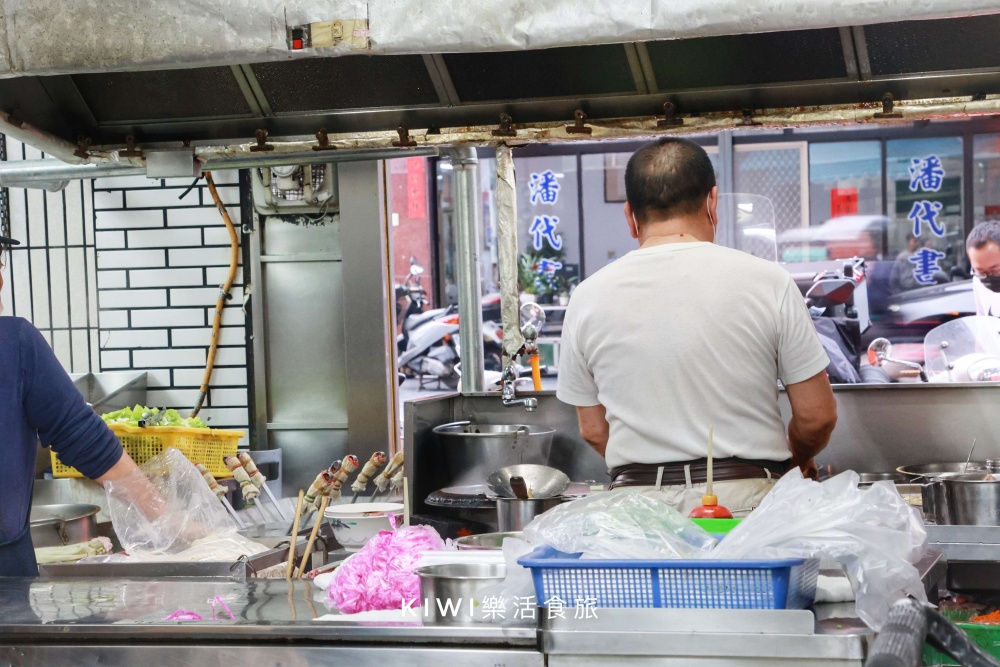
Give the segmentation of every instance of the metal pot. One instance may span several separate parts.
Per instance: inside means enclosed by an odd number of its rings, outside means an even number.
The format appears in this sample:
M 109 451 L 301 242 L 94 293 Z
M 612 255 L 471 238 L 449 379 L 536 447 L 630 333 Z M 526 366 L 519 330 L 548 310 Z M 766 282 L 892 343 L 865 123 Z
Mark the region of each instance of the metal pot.
M 441 564 L 418 568 L 415 572 L 420 578 L 425 622 L 455 625 L 465 625 L 475 622 L 473 611 L 475 602 L 481 602 L 479 592 L 486 587 L 502 583 L 506 574 L 506 566 L 501 564 Z
M 985 462 L 972 461 L 968 462 L 963 461 L 961 462 L 933 463 L 927 464 L 904 466 L 897 468 L 898 473 L 912 479 L 921 479 L 928 480 L 935 479 L 944 474 L 963 474 L 967 472 L 971 472 L 980 471 L 985 469 Z
M 467 536 L 456 539 L 455 544 L 458 550 L 502 550 L 503 540 L 509 537 L 513 538 L 523 539 L 523 532 L 498 532 Z
M 940 478 L 927 485 L 943 489 L 947 505 L 945 512 L 946 524 L 954 525 L 1000 526 L 1000 481 L 990 473 L 978 472 L 979 473 L 960 474 Z
M 32 506 L 30 513 L 30 533 L 34 548 L 53 546 L 60 546 L 85 542 L 98 537 L 98 533 L 96 516 L 100 511 L 99 506 L 84 504 L 61 504 L 55 505 Z
M 437 426 L 432 430 L 440 438 L 442 458 L 449 472 L 449 486 L 469 484 L 480 484 L 494 472 L 504 467 L 521 464 L 535 464 L 548 465 L 553 437 L 555 430 L 549 427 L 520 424 L 485 424 L 466 422 L 458 422 Z
M 933 483 L 940 479 L 985 469 L 985 463 L 973 461 L 967 462 L 957 462 L 935 463 L 898 467 L 896 472 L 921 485 L 922 508 L 926 519 L 939 525 L 952 525 L 952 519 L 948 509 L 948 502 L 944 487 Z
M 508 532 L 523 531 L 524 527 L 540 514 L 568 500 L 563 497 L 554 497 L 556 498 L 530 499 L 498 498 L 497 504 L 498 527 L 500 532 Z

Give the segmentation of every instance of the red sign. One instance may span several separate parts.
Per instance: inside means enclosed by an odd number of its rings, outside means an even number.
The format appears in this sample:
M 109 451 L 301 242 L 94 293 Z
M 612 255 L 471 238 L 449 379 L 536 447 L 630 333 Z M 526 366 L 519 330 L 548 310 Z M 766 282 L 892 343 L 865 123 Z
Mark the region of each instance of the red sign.
M 412 157 L 406 159 L 406 183 L 407 205 L 407 219 L 424 219 L 427 214 L 427 202 L 426 159 L 422 157 Z
M 996 205 L 987 205 L 984 212 L 986 217 L 993 218 L 1000 217 L 1000 206 Z
M 831 191 L 831 217 L 834 218 L 847 215 L 853 215 L 858 213 L 858 192 L 857 188 L 833 188 Z

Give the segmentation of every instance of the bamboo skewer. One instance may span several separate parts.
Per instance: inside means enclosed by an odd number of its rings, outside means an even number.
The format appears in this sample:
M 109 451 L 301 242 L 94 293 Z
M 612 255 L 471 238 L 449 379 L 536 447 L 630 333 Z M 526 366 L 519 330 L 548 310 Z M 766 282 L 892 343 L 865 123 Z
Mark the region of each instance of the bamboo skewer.
M 710 425 L 707 449 L 707 482 L 706 491 L 707 495 L 713 495 L 713 451 L 714 429 L 714 425 Z
M 321 501 L 317 518 L 315 522 L 306 546 L 306 549 L 299 566 L 298 577 L 301 580 L 306 571 L 306 567 L 309 560 L 321 524 L 330 499 L 329 497 L 324 496 Z
M 295 567 L 295 560 L 298 531 L 301 515 L 303 508 L 305 491 L 299 490 L 298 499 L 290 537 L 290 541 L 288 562 L 286 566 L 286 580 L 291 580 L 294 567 Z

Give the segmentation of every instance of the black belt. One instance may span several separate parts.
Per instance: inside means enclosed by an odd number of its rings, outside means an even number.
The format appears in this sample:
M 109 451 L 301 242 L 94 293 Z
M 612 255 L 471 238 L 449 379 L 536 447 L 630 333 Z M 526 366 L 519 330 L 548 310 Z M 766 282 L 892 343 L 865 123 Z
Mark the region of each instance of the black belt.
M 701 458 L 696 460 L 655 464 L 629 464 L 615 468 L 611 472 L 612 481 L 611 488 L 631 486 L 656 486 L 659 467 L 664 469 L 659 483 L 664 486 L 686 485 L 685 467 L 690 465 L 690 476 L 692 484 L 702 484 L 707 482 L 707 459 Z M 732 481 L 736 480 L 781 477 L 791 466 L 791 461 L 750 460 L 735 458 L 713 459 L 713 481 Z

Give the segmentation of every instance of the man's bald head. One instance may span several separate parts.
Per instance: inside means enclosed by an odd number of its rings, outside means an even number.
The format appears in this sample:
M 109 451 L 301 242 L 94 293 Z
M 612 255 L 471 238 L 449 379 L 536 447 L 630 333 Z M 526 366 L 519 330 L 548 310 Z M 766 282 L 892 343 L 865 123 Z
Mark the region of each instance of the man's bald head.
M 693 214 L 706 205 L 707 198 L 716 184 L 714 169 L 705 150 L 693 142 L 677 138 L 664 138 L 641 148 L 633 154 L 628 163 L 625 176 L 626 196 L 638 224 Z

